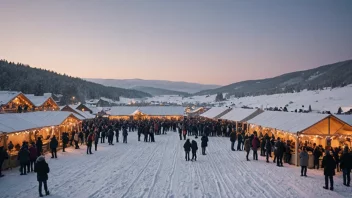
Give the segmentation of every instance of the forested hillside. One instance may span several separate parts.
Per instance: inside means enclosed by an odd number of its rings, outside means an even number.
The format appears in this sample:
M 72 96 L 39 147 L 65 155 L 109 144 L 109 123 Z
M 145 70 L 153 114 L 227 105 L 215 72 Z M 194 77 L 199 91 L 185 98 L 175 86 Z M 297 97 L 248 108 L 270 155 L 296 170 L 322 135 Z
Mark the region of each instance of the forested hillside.
M 253 80 L 234 83 L 229 85 L 214 89 L 202 91 L 193 95 L 203 95 L 223 93 L 229 93 L 229 95 L 234 95 L 238 97 L 250 96 L 267 95 L 282 93 L 290 93 L 297 92 L 301 91 L 305 89 L 310 90 L 315 90 L 322 89 L 326 87 L 342 87 L 352 83 L 352 60 L 349 60 L 340 62 L 323 66 L 317 68 L 304 71 L 299 71 L 285 74 L 272 78 L 257 80 Z
M 103 97 L 109 98 L 118 101 L 120 96 L 131 98 L 138 98 L 151 96 L 152 95 L 139 91 L 112 87 L 108 87 L 98 84 L 86 81 L 79 78 L 75 78 L 64 74 L 64 75 L 51 71 L 35 68 L 19 63 L 16 64 L 5 60 L 0 60 L 0 90 L 20 91 L 24 93 L 31 93 L 37 95 L 41 95 L 46 92 L 54 93 L 63 95 L 63 103 L 68 103 L 73 96 L 79 101 L 83 101 L 87 99 Z

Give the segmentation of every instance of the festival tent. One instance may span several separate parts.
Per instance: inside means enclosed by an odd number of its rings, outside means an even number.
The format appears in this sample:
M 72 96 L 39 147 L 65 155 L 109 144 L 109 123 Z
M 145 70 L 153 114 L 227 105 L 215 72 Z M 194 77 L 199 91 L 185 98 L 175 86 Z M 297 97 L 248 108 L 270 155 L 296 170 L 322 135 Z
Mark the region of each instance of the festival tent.
M 228 112 L 224 115 L 219 118 L 222 119 L 238 122 L 245 122 L 253 118 L 263 112 L 263 110 L 259 109 L 252 109 L 236 108 L 232 108 L 231 111 Z
M 109 118 L 110 119 L 131 119 L 133 116 L 134 115 L 139 113 L 138 108 L 139 107 L 133 106 L 117 106 L 115 107 L 111 107 L 109 111 L 108 110 Z
M 251 124 L 249 131 L 251 134 L 255 131 L 263 133 L 263 134 L 268 133 L 269 136 L 274 135 L 281 138 L 284 141 L 289 140 L 293 143 L 290 145 L 295 147 L 295 155 L 292 159 L 292 164 L 298 164 L 298 147 L 305 145 L 311 145 L 314 143 L 327 147 L 335 147 L 347 144 L 346 140 L 348 140 L 347 136 L 351 136 L 352 133 L 345 129 L 352 127 L 345 122 L 332 115 L 328 114 L 302 113 L 281 112 L 273 111 L 265 111 L 247 122 Z
M 225 107 L 213 107 L 199 116 L 211 119 L 217 119 L 231 110 L 231 108 Z
M 153 118 L 157 118 L 176 119 L 180 119 L 184 117 L 186 108 L 181 106 L 141 106 L 143 107 L 139 107 L 138 110 L 143 117 L 143 118 L 148 119 Z M 139 115 L 137 114 L 136 114 L 135 117 Z

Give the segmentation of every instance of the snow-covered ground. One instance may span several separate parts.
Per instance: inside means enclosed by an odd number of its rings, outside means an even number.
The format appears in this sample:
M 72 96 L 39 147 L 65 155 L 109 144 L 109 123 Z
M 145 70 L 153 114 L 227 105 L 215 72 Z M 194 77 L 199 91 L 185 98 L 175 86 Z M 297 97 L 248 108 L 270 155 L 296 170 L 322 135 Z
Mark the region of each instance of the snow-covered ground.
M 335 191 L 328 191 L 323 189 L 324 180 L 322 171 L 308 170 L 308 178 L 300 178 L 300 168 L 293 166 L 286 165 L 282 168 L 276 167 L 273 163 L 267 164 L 261 156 L 258 161 L 245 161 L 245 152 L 235 151 L 230 151 L 230 142 L 228 138 L 216 137 L 210 137 L 207 155 L 203 156 L 198 152 L 198 162 L 186 162 L 184 158 L 183 145 L 184 141 L 180 141 L 177 133 L 170 132 L 166 135 L 156 136 L 156 143 L 150 143 L 138 142 L 136 133 L 129 133 L 128 144 L 119 143 L 109 147 L 107 143 L 98 145 L 98 151 L 91 155 L 85 155 L 85 146 L 79 150 L 70 149 L 65 153 L 58 153 L 58 159 L 50 159 L 50 155 L 46 156 L 50 169 L 48 185 L 53 198 L 76 197 L 123 197 L 127 198 L 138 197 L 148 197 L 152 198 L 163 197 L 171 198 L 188 197 L 212 197 L 216 198 L 227 197 L 285 197 L 289 198 L 308 197 L 325 197 L 329 198 L 350 197 L 352 193 L 352 187 L 348 188 L 342 185 L 341 175 L 335 176 Z M 37 197 L 38 195 L 36 176 L 33 172 L 26 176 L 20 176 L 17 167 L 13 170 L 3 172 L 6 176 L 0 179 L 0 197 L 4 198 Z M 199 147 L 201 141 L 197 139 Z
M 229 106 L 234 105 L 238 107 L 246 106 L 256 108 L 282 107 L 283 109 L 287 104 L 287 110 L 292 111 L 302 109 L 308 110 L 310 104 L 313 111 L 330 111 L 333 113 L 337 113 L 339 107 L 352 107 L 352 85 L 347 86 L 342 88 L 329 89 L 314 91 L 309 91 L 305 90 L 301 92 L 297 93 L 292 93 L 269 95 L 264 95 L 252 97 L 232 98 L 224 102 L 221 106 Z M 198 96 L 186 97 L 184 98 L 180 96 L 158 96 L 144 100 L 147 102 L 166 102 L 179 104 L 188 103 L 199 104 L 203 103 L 210 104 L 216 104 L 215 99 L 216 95 L 212 95 L 208 96 Z

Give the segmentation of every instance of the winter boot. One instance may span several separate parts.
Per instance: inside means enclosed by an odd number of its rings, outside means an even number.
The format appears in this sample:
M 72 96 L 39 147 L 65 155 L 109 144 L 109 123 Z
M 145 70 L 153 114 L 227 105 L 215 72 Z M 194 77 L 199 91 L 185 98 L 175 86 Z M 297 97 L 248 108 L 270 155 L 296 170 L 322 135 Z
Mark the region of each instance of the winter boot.
M 46 191 L 46 196 L 50 195 L 50 192 L 48 191 Z

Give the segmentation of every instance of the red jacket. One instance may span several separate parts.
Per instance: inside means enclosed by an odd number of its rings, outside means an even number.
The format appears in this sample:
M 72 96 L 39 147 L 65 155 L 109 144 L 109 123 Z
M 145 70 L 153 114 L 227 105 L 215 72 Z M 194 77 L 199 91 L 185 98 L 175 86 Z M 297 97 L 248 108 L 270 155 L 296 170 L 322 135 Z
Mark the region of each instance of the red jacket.
M 29 148 L 30 154 L 30 160 L 36 160 L 38 155 L 37 154 L 37 148 L 32 146 L 32 147 Z

